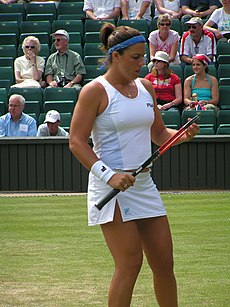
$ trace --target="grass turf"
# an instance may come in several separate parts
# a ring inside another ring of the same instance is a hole
[[[107,289],[113,270],[113,262],[105,244],[99,227],[87,227],[86,196],[61,196],[59,197],[30,197],[0,198],[0,306],[52,306],[69,307],[73,306],[86,307],[107,306]],[[230,227],[229,218],[230,214],[229,193],[222,194],[161,194],[167,210],[172,232],[174,244],[175,270],[178,285],[179,299],[179,307],[209,306],[222,307],[230,306],[230,264],[229,260],[230,248],[229,242],[230,236]],[[148,307],[157,306],[152,289],[152,276],[145,261],[137,282],[133,296],[132,307]]]

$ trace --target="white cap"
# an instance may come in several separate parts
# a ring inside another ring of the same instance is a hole
[[[53,32],[51,35],[52,36],[57,35],[61,35],[65,36],[69,41],[69,35],[67,31],[62,29],[57,30],[54,34]]]
[[[50,122],[51,123],[56,123],[56,122],[61,120],[61,118],[59,112],[58,112],[55,110],[51,110],[47,112],[44,123]]]
[[[162,51],[158,51],[154,54],[156,55],[151,59],[153,60],[157,60],[162,61],[168,63],[169,63],[169,56],[166,52]]]

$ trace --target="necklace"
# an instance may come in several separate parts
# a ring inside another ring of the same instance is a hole
[[[125,86],[123,86],[114,79],[113,80],[115,83],[117,87],[118,85],[121,89],[121,90],[125,92],[128,97],[128,98],[132,98],[132,96],[131,92],[126,90],[124,87]],[[133,80],[132,83],[133,85]]]

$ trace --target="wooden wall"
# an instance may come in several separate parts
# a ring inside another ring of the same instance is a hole
[[[56,138],[4,138],[0,139],[0,191],[31,191],[87,192],[87,180],[88,172],[75,158],[68,149],[68,138],[54,137]],[[209,189],[230,189],[230,136],[198,136],[192,142],[180,145],[172,148],[156,161],[153,167],[153,177],[157,185],[160,190],[186,190]],[[153,146],[153,151],[158,147]]]

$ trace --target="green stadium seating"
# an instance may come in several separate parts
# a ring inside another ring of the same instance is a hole
[[[12,4],[1,4],[0,7],[0,13],[21,13],[21,14],[23,18],[24,21],[26,15],[26,11],[25,8],[24,3],[14,3]]]
[[[10,85],[12,85],[16,82],[15,81],[13,70],[11,66],[6,66],[4,67],[0,67],[0,80],[8,80],[10,81]]]
[[[220,109],[226,110],[230,110],[230,99],[229,101],[230,95],[230,86],[228,85],[220,85],[219,88],[219,96],[220,94],[219,101],[219,105]]]
[[[216,112],[213,110],[200,110],[202,111],[194,110],[184,110],[182,113],[181,117],[182,125],[183,125],[187,122],[188,118],[191,118],[195,116],[195,115],[199,115],[198,124],[200,128],[200,130],[199,134],[202,135],[214,135],[216,132]]]
[[[174,129],[179,129],[181,124],[181,119],[180,112],[178,111],[172,111],[168,110],[170,111],[160,111],[162,118],[166,126],[166,127]]]
[[[4,34],[0,33],[0,45],[14,45],[16,48],[18,44],[18,39],[16,34],[14,33],[8,33]]]
[[[217,121],[217,130],[216,134],[218,134],[223,135],[221,134],[227,135],[225,134],[230,135],[230,110],[221,110],[218,112]]]
[[[3,34],[12,33],[16,34],[17,38],[19,38],[19,26],[17,21],[0,21],[0,33]],[[0,8],[1,6],[3,4],[0,4]]]
[[[26,14],[52,14],[55,20],[57,16],[57,11],[56,6],[54,2],[50,2],[44,3],[46,2],[41,3],[33,2],[29,2],[26,7]]]

